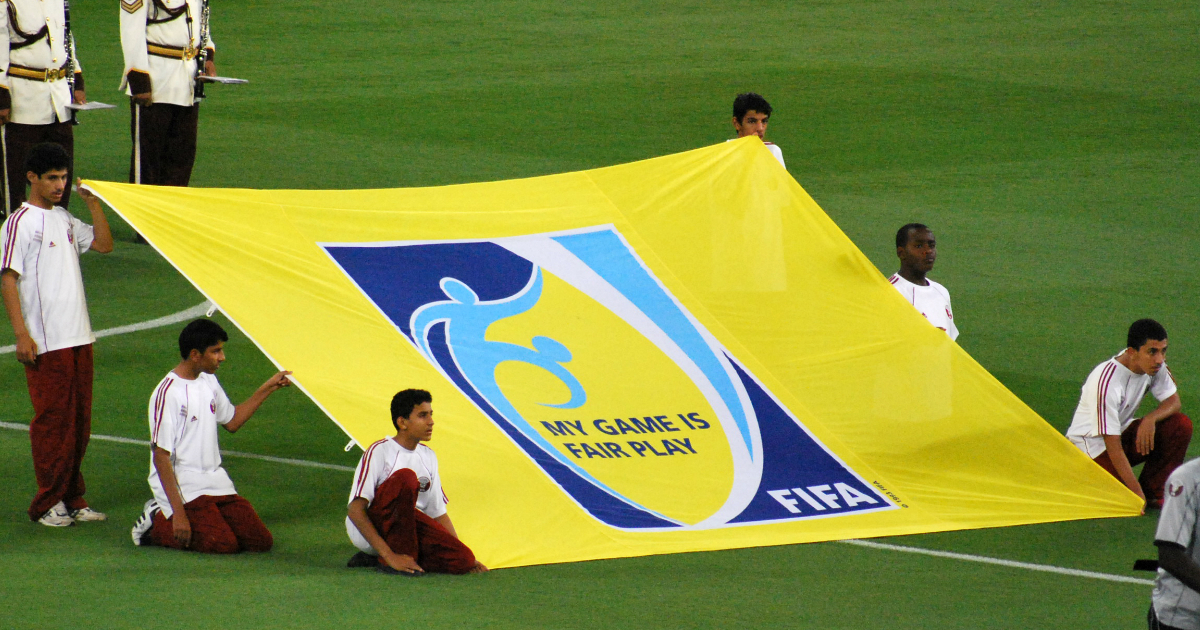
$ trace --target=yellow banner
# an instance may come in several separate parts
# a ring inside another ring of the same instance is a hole
[[[433,442],[456,528],[485,564],[494,567],[841,539],[1139,514],[1138,499],[1076,449],[907,303],[756,139],[751,138],[627,165],[530,179],[419,189],[323,191],[166,188],[85,181],[214,303],[363,447],[394,433],[387,408],[395,391],[414,386],[433,391],[436,425]]]

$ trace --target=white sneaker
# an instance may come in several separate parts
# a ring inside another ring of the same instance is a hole
[[[38,522],[43,525],[53,527],[66,527],[75,525],[75,520],[71,517],[66,508],[64,503],[61,501],[51,508],[38,519]]]
[[[70,515],[76,522],[89,522],[106,521],[108,516],[104,513],[96,511],[89,507],[85,507],[80,509],[70,511]]]
[[[131,534],[134,545],[141,546],[145,544],[144,539],[152,528],[154,514],[160,511],[154,498],[150,499],[144,505],[143,512],[133,526]]]

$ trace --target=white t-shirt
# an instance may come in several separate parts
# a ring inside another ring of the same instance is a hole
[[[928,320],[936,327],[945,331],[953,341],[960,335],[955,323],[948,291],[943,285],[927,278],[928,286],[915,285],[896,273],[888,280],[899,292],[908,301]]]
[[[771,142],[763,142],[767,148],[782,166],[786,169],[786,164],[785,164],[781,149],[778,146]]]
[[[1130,426],[1147,390],[1160,402],[1175,394],[1177,390],[1174,380],[1165,364],[1154,377],[1147,374],[1134,374],[1114,357],[1097,366],[1086,379],[1072,423],[1066,435],[1077,447],[1094,459],[1106,450],[1103,435],[1119,435]]]
[[[213,374],[201,373],[196,380],[186,380],[171,371],[159,384],[149,402],[149,420],[152,443],[171,453],[171,461],[185,504],[203,495],[220,496],[236,494],[235,487],[221,464],[217,431],[217,424],[226,425],[234,416],[234,407]],[[149,483],[159,507],[168,519],[173,512],[170,503],[151,458]]]
[[[1168,478],[1164,494],[1164,501],[1154,541],[1176,544],[1183,547],[1192,560],[1200,563],[1200,546],[1196,546],[1199,522],[1196,515],[1200,507],[1200,459],[1193,459],[1177,468]],[[1152,596],[1152,602],[1158,619],[1166,625],[1187,630],[1200,630],[1200,594],[1189,588],[1161,567],[1158,571]]]
[[[0,232],[0,269],[11,269],[19,274],[18,285],[22,314],[31,337],[37,344],[38,354],[93,343],[95,339],[90,325],[78,256],[89,249],[94,239],[93,229],[59,206],[48,210],[25,203],[8,218]]]
[[[448,501],[441,486],[436,455],[430,448],[419,443],[414,451],[406,449],[393,438],[385,438],[374,443],[365,451],[355,471],[354,480],[348,503],[360,497],[371,503],[374,499],[376,488],[397,471],[404,469],[412,469],[420,485],[416,508],[431,518],[436,518],[446,513]],[[348,516],[345,521],[347,532],[352,543],[360,550],[372,554],[376,553]]]
[[[778,146],[771,142],[763,141],[763,142],[766,147],[782,166],[786,169],[786,165],[783,158],[782,151]],[[739,138],[727,140],[728,143]]]

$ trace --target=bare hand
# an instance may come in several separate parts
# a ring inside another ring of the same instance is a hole
[[[144,106],[150,106],[152,103],[151,99],[152,97],[152,92],[144,92],[146,93],[134,94],[131,97],[135,103]]]
[[[0,111],[0,125],[6,124],[10,121],[11,115],[11,109],[4,109]]]
[[[266,390],[267,393],[272,393],[281,388],[290,386],[291,382],[288,376],[293,373],[290,371],[285,370],[277,373],[265,382],[260,388]]]
[[[480,562],[477,561],[476,564],[468,573],[472,574],[481,573],[485,573],[489,571],[487,567]]]
[[[37,358],[37,343],[27,334],[18,336],[16,343],[16,357],[19,362],[31,366],[35,366]]]
[[[173,515],[172,521],[174,538],[183,548],[187,548],[190,544],[192,533],[189,520],[183,511],[176,511]]]
[[[81,89],[74,91],[73,102],[77,104],[83,104],[87,102],[85,92],[86,91]]]
[[[75,184],[76,191],[78,194],[85,202],[97,199],[91,190],[82,185],[82,179],[77,177]]]
[[[1156,427],[1156,423],[1143,418],[1140,422],[1136,433],[1135,448],[1137,453],[1144,456],[1149,454],[1153,449]]]
[[[215,66],[215,62],[211,60],[206,60],[204,64],[204,70],[203,75],[212,77],[217,76]]]
[[[424,570],[419,566],[411,556],[400,554],[401,555],[393,554],[384,558],[385,563],[391,568],[404,573],[417,574],[423,574]]]

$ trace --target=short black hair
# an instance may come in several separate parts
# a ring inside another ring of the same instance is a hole
[[[228,336],[221,326],[212,320],[202,318],[193,321],[186,325],[179,336],[179,347],[181,358],[187,359],[194,348],[202,354],[209,348],[220,342],[228,342]]]
[[[752,110],[768,116],[772,113],[772,108],[765,98],[758,94],[751,92],[737,94],[733,104],[733,117],[740,123],[743,119],[748,111]]]
[[[896,234],[896,248],[905,247],[910,239],[911,231],[929,230],[928,226],[920,223],[908,223],[901,227]]]
[[[396,393],[391,401],[390,410],[393,424],[398,430],[398,424],[396,420],[401,417],[407,418],[412,412],[415,407],[423,403],[432,403],[432,397],[430,392],[419,389],[406,389]]]
[[[1158,322],[1152,319],[1146,318],[1135,321],[1130,327],[1127,336],[1127,347],[1135,349],[1140,349],[1149,340],[1163,341],[1167,340],[1167,333],[1164,327]]]
[[[69,169],[70,163],[70,157],[62,146],[55,143],[46,142],[35,145],[30,151],[25,162],[25,171],[35,173],[39,178],[53,170]]]

